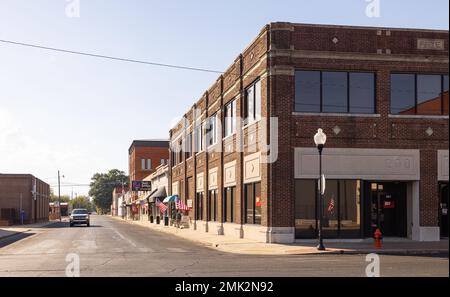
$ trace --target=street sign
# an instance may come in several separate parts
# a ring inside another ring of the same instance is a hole
[[[149,181],[132,181],[132,191],[151,191],[151,182]]]

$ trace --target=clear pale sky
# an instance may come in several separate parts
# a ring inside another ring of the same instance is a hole
[[[113,167],[128,172],[127,150],[133,139],[167,138],[171,124],[191,106],[216,79],[219,75],[155,67],[52,52],[0,43],[0,173],[31,173],[52,185],[56,185],[58,168],[64,174],[62,194],[71,194],[70,183],[88,184],[94,172],[105,172]],[[222,1],[204,0],[177,1],[111,0],[80,0],[80,18],[71,18],[66,15],[66,5],[74,0],[0,0],[0,39],[136,59],[220,70],[225,70],[257,34],[265,24],[274,21],[351,25],[448,29],[448,0],[380,0],[380,18],[367,18],[365,11],[368,4],[365,0],[307,0]],[[73,192],[86,195],[89,187],[74,187]]]

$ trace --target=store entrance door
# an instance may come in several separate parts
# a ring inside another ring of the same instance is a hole
[[[441,237],[446,238],[448,238],[449,234],[449,218],[448,214],[449,202],[449,183],[441,183],[440,186],[440,194],[441,198],[440,209],[439,208],[440,214],[440,227]]]
[[[370,225],[366,229],[371,234],[365,234],[372,236],[378,226],[380,229],[384,237],[407,237],[407,190],[406,183],[400,182],[371,182],[368,184],[370,191],[370,193],[368,198],[370,205],[368,205],[368,209],[370,220]]]

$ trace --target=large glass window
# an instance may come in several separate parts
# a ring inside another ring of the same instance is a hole
[[[322,103],[322,111],[326,112],[347,113],[347,102],[348,98],[347,87],[347,72],[322,72],[322,90],[323,94]]]
[[[208,194],[208,220],[211,221],[217,221],[217,190],[210,190]]]
[[[234,201],[236,194],[236,187],[229,187],[225,189],[224,198],[224,202],[223,202],[225,206],[224,211],[224,216],[225,222],[234,222]]]
[[[209,118],[207,127],[206,128],[206,137],[208,145],[209,146],[211,146],[217,143],[218,139],[217,118],[217,114],[214,114]]]
[[[310,112],[321,112],[321,76],[320,71],[297,71],[295,77],[295,111]]]
[[[340,113],[366,113],[368,114],[375,113],[375,73],[324,71],[309,71],[301,70],[296,72],[295,79],[295,111],[300,112],[317,112]]]
[[[196,220],[203,220],[203,208],[204,192],[200,192],[196,194],[196,201],[195,206]]]
[[[198,124],[195,129],[195,152],[199,152],[203,151],[204,147],[204,138],[203,131],[204,133],[205,124],[203,123],[199,124]]]
[[[317,189],[315,180],[295,180],[295,219],[296,237],[301,238],[311,238],[315,237],[317,225],[316,224],[316,199]]]
[[[366,113],[370,114],[375,113],[375,75],[372,73],[349,73],[349,103],[350,113]]]
[[[361,203],[360,198],[361,184],[360,180],[344,180],[340,182],[339,208],[340,228],[340,233],[346,236],[356,236],[360,235],[361,225]]]
[[[391,74],[391,114],[415,114],[415,76],[412,74]]]
[[[330,238],[337,237],[361,237],[361,217],[360,213],[361,209],[360,200],[360,180],[327,180],[325,193],[323,196],[323,235]],[[319,219],[318,202],[318,183],[314,180],[295,180],[295,225],[297,238],[312,238],[317,236],[317,231]]]
[[[448,76],[444,75],[412,74],[391,74],[391,114],[406,115],[448,115]],[[445,83],[447,78],[447,94],[445,85]],[[447,108],[445,107],[447,103]]]
[[[448,115],[449,113],[449,77],[448,75],[444,75],[443,80],[443,114]]]
[[[225,137],[226,137],[230,136],[236,132],[236,100],[233,100],[225,106],[225,116],[224,120],[225,124],[224,127]]]
[[[261,190],[261,183],[255,183],[251,184],[245,184],[245,204],[246,224],[261,224],[262,215],[261,214],[262,203]]]
[[[245,90],[245,112],[246,122],[249,123],[260,120],[261,116],[261,84],[260,80],[259,80]]]
[[[442,115],[442,104],[441,95],[442,91],[441,80],[441,75],[417,75],[417,114],[430,115]]]
[[[186,159],[191,158],[193,154],[192,139],[192,133],[189,133],[186,137],[186,144],[185,142],[186,149],[185,147],[186,153]]]

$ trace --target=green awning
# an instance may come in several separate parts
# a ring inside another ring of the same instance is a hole
[[[174,196],[169,196],[164,199],[163,202],[164,203],[176,202],[178,198],[178,195],[172,195]]]

